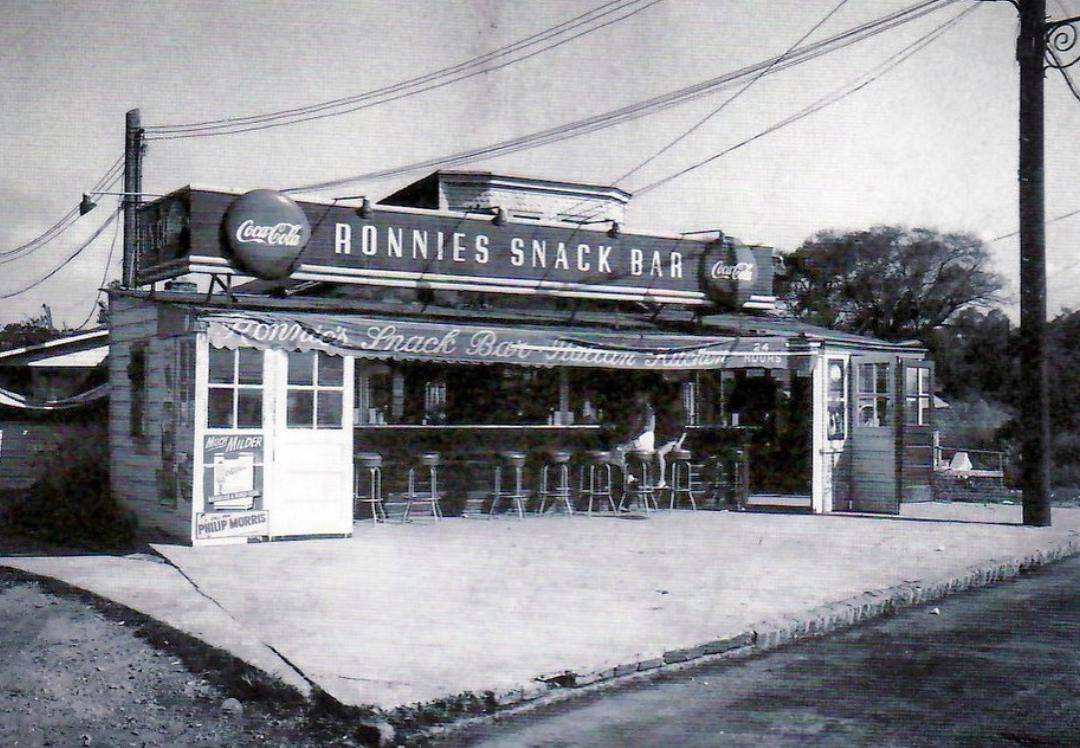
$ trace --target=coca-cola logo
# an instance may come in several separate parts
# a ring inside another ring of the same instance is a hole
[[[310,223],[302,208],[287,196],[271,190],[254,190],[239,197],[230,206],[225,217],[224,234],[232,255],[243,270],[262,279],[280,279],[288,276],[311,236]]]
[[[732,264],[726,263],[723,259],[713,263],[710,274],[713,279],[718,279],[745,282],[752,282],[753,276],[754,264],[747,262],[741,262]]]
[[[260,225],[249,219],[240,224],[235,235],[236,240],[242,242],[252,242],[274,246],[301,246],[303,237],[302,232],[304,227],[300,224],[284,223],[279,223],[272,225]]]

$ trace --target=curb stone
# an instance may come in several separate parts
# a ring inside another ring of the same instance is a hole
[[[416,737],[429,738],[446,736],[471,727],[488,724],[545,706],[563,702],[587,693],[594,693],[631,683],[647,681],[664,674],[678,672],[725,660],[741,658],[779,648],[788,644],[840,631],[855,625],[944,598],[949,595],[982,587],[1014,578],[1024,572],[1080,553],[1080,534],[1074,532],[1067,540],[1049,548],[1036,551],[1018,559],[993,560],[938,580],[913,580],[889,587],[868,591],[850,598],[817,606],[795,619],[765,620],[752,625],[748,630],[703,644],[665,651],[661,656],[595,671],[581,673],[571,670],[537,679],[534,686],[511,689],[497,703],[506,707],[497,713],[470,717],[418,731]]]

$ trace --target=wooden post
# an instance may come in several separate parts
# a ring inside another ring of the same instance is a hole
[[[139,109],[133,109],[126,113],[124,177],[124,193],[122,197],[123,213],[123,230],[122,280],[124,288],[135,288],[137,284],[137,210],[142,189],[142,171],[141,167],[142,149],[142,132]]]
[[[1019,0],[1020,30],[1017,45],[1017,57],[1019,65],[1019,170],[1020,282],[1020,389],[1019,396],[1022,450],[1023,524],[1035,526],[1051,525],[1050,492],[1050,441],[1047,372],[1045,344],[1046,310],[1044,155],[1044,81],[1046,46],[1045,0]]]

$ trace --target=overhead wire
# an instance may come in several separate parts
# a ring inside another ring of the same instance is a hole
[[[843,6],[847,4],[848,0],[841,0],[827,14],[818,21],[771,64],[763,68],[755,75],[741,88],[710,111],[706,115],[654,153],[617,178],[610,186],[616,186],[643,168],[702,127],[742,95],[763,77],[769,73],[777,63],[782,61],[834,16]]]
[[[355,182],[388,178],[418,171],[456,166],[484,159],[498,157],[583,135],[637,119],[711,94],[765,68],[771,68],[769,74],[776,73],[873,37],[959,1],[955,0],[925,0],[851,28],[827,38],[801,48],[784,59],[776,56],[683,88],[583,119],[481,147],[388,169],[383,169],[327,181],[287,188],[283,192],[317,192],[344,186]]]
[[[433,90],[524,61],[636,15],[664,0],[616,0],[575,18],[515,43],[448,68],[350,97],[267,114],[181,125],[151,126],[146,128],[147,140],[162,140],[235,134],[301,123],[350,113]],[[626,13],[593,25],[567,37],[528,53],[494,65],[483,66],[490,61],[549,40],[581,26],[586,26],[608,15],[632,8]],[[584,16],[593,16],[583,21],[578,21]],[[595,16],[596,11],[607,8]]]
[[[0,300],[12,298],[27,292],[40,285],[53,276],[69,264],[97,239],[100,235],[119,215],[119,210],[115,210],[109,216],[93,233],[90,237],[86,240],[73,252],[58,265],[40,278],[26,286],[15,291],[0,294]]]
[[[16,247],[6,250],[0,251],[0,264],[4,264],[28,255],[36,251],[67,231],[79,218],[79,208],[75,207],[68,211],[64,216],[38,236]],[[113,163],[102,177],[98,179],[90,189],[91,193],[108,189],[119,179],[119,173],[122,168],[123,156]]]
[[[120,223],[115,221],[113,236],[107,256],[101,281],[95,294],[89,311],[86,317],[76,329],[84,329],[89,323],[97,310],[102,291],[106,284],[108,279],[109,272],[114,254],[119,233]]]
[[[920,37],[867,72],[786,118],[742,141],[719,152],[633,191],[634,196],[640,196],[708,164],[756,140],[824,109],[864,89],[934,41],[979,6],[972,5]]]

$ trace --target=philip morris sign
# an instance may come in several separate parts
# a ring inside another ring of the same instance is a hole
[[[490,216],[474,216],[408,208],[378,207],[365,218],[352,207],[292,201],[265,189],[238,197],[227,193],[186,189],[146,206],[139,280],[149,282],[189,272],[254,274],[259,277],[392,286],[698,305],[772,294],[769,252],[682,237],[622,233],[614,236],[594,228],[509,221],[497,226]],[[278,203],[273,215],[260,220],[240,208],[257,192],[269,203]],[[184,235],[166,230],[177,223],[177,210],[186,216]],[[257,266],[257,259],[276,252],[268,269]],[[288,211],[288,203],[298,208],[305,220]],[[169,244],[155,247],[157,238]]]

